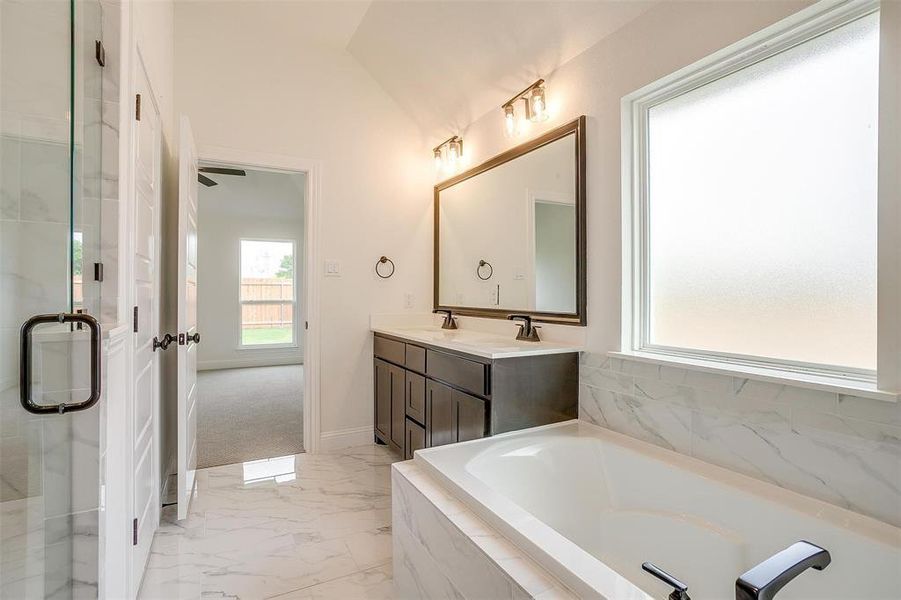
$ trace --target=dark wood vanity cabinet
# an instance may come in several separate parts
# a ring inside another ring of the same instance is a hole
[[[397,366],[377,359],[374,366],[375,396],[375,428],[378,435],[396,449],[403,449],[405,445],[405,432],[404,427],[405,417],[405,371]]]
[[[487,359],[375,333],[374,344],[374,382],[375,438],[409,459],[417,449],[476,439],[491,435],[576,418],[578,402],[578,356],[576,352],[501,359]]]

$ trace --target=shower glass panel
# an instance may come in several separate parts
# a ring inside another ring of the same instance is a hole
[[[23,331],[23,324],[37,314],[99,315],[100,290],[92,269],[100,250],[100,124],[102,68],[95,56],[95,40],[101,40],[102,7],[98,0],[1,0],[0,5],[0,598],[89,598],[98,596],[99,437],[100,405],[77,411],[74,406],[96,394],[99,382],[92,364],[98,336],[88,321],[44,323]],[[50,410],[29,412],[25,405]],[[21,355],[25,339],[30,352]]]

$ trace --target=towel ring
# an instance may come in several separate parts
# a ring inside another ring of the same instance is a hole
[[[395,271],[395,265],[392,260],[385,256],[381,256],[375,265],[375,272],[380,278],[385,279],[392,277]],[[386,275],[381,273],[379,266],[386,263],[390,264],[390,271]]]
[[[493,269],[492,265],[488,262],[484,260],[480,260],[476,272],[478,278],[484,281],[486,281],[493,276]],[[487,267],[489,270],[487,277],[483,277],[481,271],[482,267]]]

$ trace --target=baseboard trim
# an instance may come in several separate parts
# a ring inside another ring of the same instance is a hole
[[[206,370],[213,370],[267,366],[279,366],[286,365],[303,364],[303,359],[296,356],[261,356],[236,359],[218,360],[202,361],[198,361],[197,368],[199,371]]]
[[[370,444],[374,444],[374,431],[372,426],[362,426],[364,427],[349,428],[321,433],[319,449],[322,452],[327,452],[339,450],[350,447]]]

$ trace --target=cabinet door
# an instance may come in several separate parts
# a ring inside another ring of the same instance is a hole
[[[406,374],[407,387],[406,410],[406,416],[413,419],[420,424],[425,423],[425,378],[413,372],[407,371]]]
[[[412,459],[415,451],[426,447],[426,438],[425,429],[417,423],[407,418],[406,423],[406,434],[405,459]]]
[[[466,441],[485,437],[486,429],[486,404],[483,400],[455,390],[454,395],[457,407],[458,432],[457,437],[457,441]]]
[[[390,439],[391,417],[391,377],[390,372],[391,366],[383,361],[376,359],[374,362],[374,382],[375,404],[375,427],[377,435],[384,443],[388,443]]]
[[[390,439],[393,445],[402,451],[404,447],[406,434],[405,427],[406,385],[405,370],[393,365],[389,367],[391,384],[390,401]]]
[[[454,396],[454,389],[434,381],[428,380],[426,386],[426,442],[428,447],[433,447],[457,442],[457,406]]]

